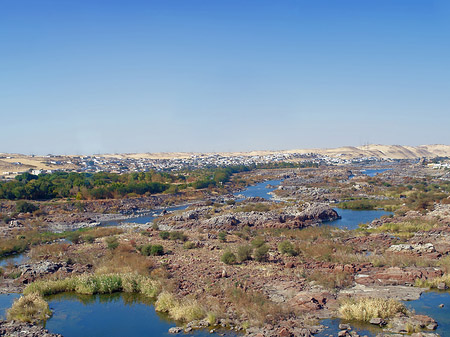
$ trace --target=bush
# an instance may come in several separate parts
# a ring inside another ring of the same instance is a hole
[[[150,256],[151,254],[151,250],[152,246],[151,244],[147,244],[147,245],[140,246],[138,250],[140,251],[142,255],[146,256]]]
[[[254,253],[254,257],[256,261],[261,262],[265,261],[267,260],[267,256],[269,249],[269,248],[265,243],[257,248],[256,249]]]
[[[75,244],[77,244],[81,242],[81,234],[79,232],[75,231],[73,232],[69,232],[71,233],[67,234],[66,238],[70,241]]]
[[[227,234],[226,232],[222,231],[223,232],[219,232],[218,235],[218,239],[223,242],[226,242]]]
[[[221,261],[226,264],[229,265],[235,264],[236,262],[236,258],[235,254],[229,251],[225,251],[227,252],[224,252],[221,258]]]
[[[151,256],[149,255],[155,256],[159,256],[164,254],[164,250],[162,245],[156,245],[146,244],[148,245],[141,246],[139,249],[142,255],[147,256]]]
[[[119,245],[119,243],[117,237],[112,236],[114,237],[109,237],[105,239],[107,246],[107,248],[111,250],[115,250]]]
[[[48,303],[37,293],[31,293],[20,297],[19,299],[15,300],[12,306],[7,312],[7,316],[8,320],[16,320],[26,322],[35,322],[44,321],[51,316],[51,312]]]
[[[18,201],[16,204],[16,211],[20,213],[31,213],[39,209],[39,207],[31,203],[24,201]]]
[[[159,233],[159,236],[162,238],[160,239],[167,240],[170,238],[170,233],[167,231],[163,231]]]
[[[169,314],[172,318],[179,321],[183,321],[187,322],[201,319],[205,317],[205,313],[202,307],[198,305],[197,301],[188,299],[185,299],[182,301],[177,300],[174,295],[170,293],[165,291],[160,294],[155,304],[155,310],[161,312],[165,312]]]
[[[164,250],[162,245],[153,245],[151,248],[150,254],[153,256],[160,256],[164,254]]]
[[[357,299],[348,299],[342,302],[339,311],[340,317],[346,320],[357,320],[367,322],[374,318],[381,318],[386,319],[394,316],[399,313],[407,314],[407,309],[403,304],[393,299],[373,298],[361,298]]]
[[[194,242],[188,241],[184,243],[183,248],[189,250],[187,249],[192,249],[196,248],[196,244]]]
[[[281,254],[290,255],[288,256],[293,256],[297,255],[295,250],[291,242],[289,241],[283,241],[278,245],[278,249]]]
[[[424,280],[418,279],[416,279],[416,286],[422,287],[437,288],[439,284],[443,283],[448,287],[450,287],[450,274],[445,274],[442,276],[431,279]]]
[[[258,248],[265,244],[265,242],[264,238],[260,237],[257,237],[251,241],[251,245],[255,248]]]
[[[253,250],[252,246],[248,245],[241,245],[243,246],[239,246],[237,250],[237,257],[239,261],[240,262],[241,262],[252,259],[251,258],[251,257]]]
[[[84,236],[84,241],[88,243],[94,243],[95,239],[95,237],[91,235],[88,235]]]
[[[173,240],[185,241],[189,238],[181,231],[172,231],[174,232],[170,232],[170,239]]]

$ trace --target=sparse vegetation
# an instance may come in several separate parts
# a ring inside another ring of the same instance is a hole
[[[226,232],[222,231],[218,233],[218,239],[222,242],[226,242],[227,234]]]
[[[375,298],[359,298],[357,299],[349,299],[342,301],[339,310],[340,317],[349,320],[355,320],[367,322],[374,318],[388,319],[393,317],[397,314],[407,314],[407,309],[403,304],[393,299]]]
[[[250,260],[252,255],[253,249],[251,245],[245,244],[247,245],[242,245],[237,248],[237,257],[238,261],[242,263],[243,262],[247,260]]]
[[[297,253],[294,248],[294,247],[290,241],[283,241],[278,245],[278,249],[281,254],[290,255],[288,256],[293,256],[297,255]]]
[[[236,257],[236,255],[230,251],[225,251],[222,256],[221,259],[222,262],[229,265],[235,264],[237,260]]]
[[[117,237],[113,236],[112,237],[108,237],[105,239],[106,245],[107,243],[107,248],[111,250],[115,250],[119,245],[119,241],[118,241]]]
[[[41,322],[47,320],[51,316],[51,312],[48,303],[37,293],[28,293],[15,300],[11,308],[7,310],[7,316],[8,320],[16,320],[24,322]]]
[[[450,287],[450,274],[444,274],[443,276],[431,279],[427,279],[425,280],[421,279],[417,279],[415,285],[419,287],[423,287],[436,288],[441,284],[444,284],[447,288]]]

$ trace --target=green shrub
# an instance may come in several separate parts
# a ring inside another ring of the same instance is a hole
[[[117,237],[112,236],[114,237],[109,237],[105,239],[107,246],[107,248],[111,250],[115,250],[119,245],[119,243]]]
[[[235,254],[229,251],[225,251],[227,252],[224,252],[221,258],[221,261],[226,264],[231,265],[236,263],[236,258]]]
[[[255,248],[258,248],[264,245],[265,243],[265,242],[264,238],[260,237],[257,237],[251,241],[251,245]]]
[[[218,239],[223,242],[226,242],[227,234],[226,232],[222,231],[218,233]]]
[[[39,207],[29,202],[23,201],[18,201],[16,204],[16,211],[19,213],[31,213],[39,209]]]
[[[196,244],[194,242],[188,241],[183,244],[183,248],[189,250],[187,249],[192,249],[196,248]]]
[[[151,250],[152,246],[151,244],[147,244],[147,245],[140,246],[138,249],[141,253],[142,255],[146,256],[150,256],[151,254]]]
[[[65,236],[70,241],[75,244],[77,244],[81,242],[81,234],[77,231],[73,231],[75,232],[71,232]]]
[[[183,241],[183,242],[187,240],[189,238],[181,231],[173,231],[171,232],[170,233],[170,239],[173,240]]]
[[[159,256],[164,254],[164,250],[162,245],[155,245],[149,244],[139,247],[139,249],[140,253],[145,256],[151,256],[149,255],[155,256]]]
[[[95,237],[91,235],[88,235],[84,236],[84,241],[88,243],[93,243],[95,241]]]
[[[160,256],[164,254],[164,250],[162,245],[153,245],[151,248],[150,254],[153,256]]]
[[[265,244],[262,245],[255,249],[254,253],[254,257],[256,261],[261,262],[266,261],[269,249],[269,247]]]
[[[248,245],[243,245],[238,247],[237,252],[237,257],[239,261],[240,262],[241,262],[252,259],[251,258],[251,257],[253,250],[252,246]]]
[[[290,255],[288,256],[293,256],[297,255],[295,250],[291,242],[286,240],[286,241],[281,242],[278,246],[278,249],[281,254]]]
[[[163,231],[159,233],[159,236],[162,238],[160,239],[167,240],[170,238],[170,233],[167,231]]]

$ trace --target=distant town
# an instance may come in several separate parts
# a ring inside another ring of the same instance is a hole
[[[49,154],[44,156],[6,154],[0,155],[0,179],[6,180],[12,179],[19,174],[27,171],[35,175],[43,173],[52,173],[56,171],[85,173],[106,172],[119,174],[133,172],[161,171],[170,172],[186,170],[245,165],[246,166],[285,162],[306,162],[323,165],[378,164],[384,162],[389,163],[395,161],[406,161],[410,163],[420,163],[434,169],[450,170],[450,161],[448,156],[440,156],[433,152],[417,152],[410,154],[407,158],[398,155],[391,149],[400,150],[398,153],[405,154],[404,147],[391,146],[388,151],[382,153],[373,146],[369,151],[365,151],[360,148],[340,148],[307,152],[303,150],[281,151],[276,152],[263,151],[251,153],[217,153],[167,154],[163,156],[159,154],[130,154],[65,156]],[[423,150],[423,147],[418,147],[414,150]],[[414,148],[406,149],[411,152]]]

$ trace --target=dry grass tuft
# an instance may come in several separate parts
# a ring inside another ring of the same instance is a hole
[[[166,291],[164,291],[159,295],[157,300],[155,306],[156,311],[165,312],[169,314],[173,319],[180,321],[185,321],[187,322],[204,318],[206,314],[204,309],[200,306],[196,300],[187,298],[180,300],[176,299],[174,295]]]
[[[394,316],[399,313],[407,314],[407,309],[403,304],[393,299],[373,298],[367,298],[347,299],[342,302],[339,311],[340,317],[347,320],[355,320],[367,322],[374,318],[380,318],[387,319]]]
[[[443,274],[445,275],[436,278],[424,280],[420,279],[416,279],[415,285],[419,287],[439,288],[438,287],[438,285],[443,283],[448,287],[450,287],[450,274]]]
[[[37,293],[31,293],[20,297],[19,299],[15,300],[11,308],[7,312],[7,316],[8,320],[16,320],[26,322],[35,322],[44,321],[51,316],[51,312],[48,303]]]

